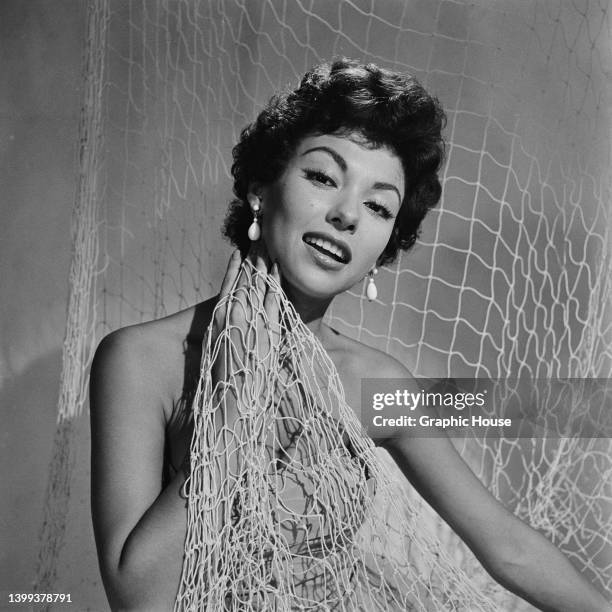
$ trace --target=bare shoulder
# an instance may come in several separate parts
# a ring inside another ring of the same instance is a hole
[[[385,352],[348,337],[334,330],[335,341],[330,352],[333,358],[337,356],[335,360],[339,371],[343,375],[356,381],[366,378],[404,378],[413,380],[412,374],[399,360]]]
[[[357,361],[362,373],[362,377],[377,378],[406,378],[412,380],[413,378],[410,372],[399,360],[385,352],[359,343],[360,345]]]
[[[336,367],[343,386],[347,403],[354,411],[361,421],[365,416],[363,412],[366,408],[362,403],[362,384],[365,379],[403,379],[403,388],[416,387],[416,382],[407,368],[396,358],[382,351],[332,330],[334,334],[329,345],[328,351]],[[374,441],[378,444],[382,443],[387,436],[380,435],[376,432],[370,432]]]
[[[172,378],[173,363],[180,357],[180,337],[164,320],[159,320],[118,329],[105,337],[100,343],[96,351],[92,366],[91,377],[92,388],[105,383],[116,385],[129,381],[134,388],[144,386],[159,391],[165,387],[164,382]]]
[[[190,361],[198,362],[203,335],[209,323],[214,301],[213,299],[164,318],[119,329],[105,336],[96,349],[91,371],[91,384],[92,398],[98,398],[102,390],[103,395],[125,393],[147,398],[158,406],[171,406],[183,388],[185,375]]]

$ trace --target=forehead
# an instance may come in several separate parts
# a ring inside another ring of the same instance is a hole
[[[373,182],[380,181],[395,183],[400,190],[404,190],[404,173],[401,160],[393,150],[385,145],[379,146],[367,141],[361,134],[352,133],[345,135],[326,134],[320,135],[309,135],[302,139],[296,149],[294,157],[296,161],[306,156],[315,155],[321,156],[323,160],[328,159],[333,161],[333,157],[324,151],[330,149],[339,155],[346,163],[348,172],[356,172],[360,175],[368,178],[372,178]]]

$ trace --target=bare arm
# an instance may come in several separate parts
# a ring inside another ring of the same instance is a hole
[[[184,553],[184,544],[187,528],[187,504],[180,494],[186,476],[181,470],[162,491],[161,479],[165,439],[164,406],[174,402],[171,390],[180,385],[169,383],[166,371],[181,363],[182,352],[171,354],[176,342],[166,342],[155,333],[146,338],[142,327],[136,326],[111,334],[100,344],[92,367],[91,384],[92,473],[92,510],[99,560],[106,591],[113,609],[146,610],[168,610],[172,608],[178,589]],[[219,333],[228,320],[232,328],[245,326],[249,305],[238,303],[237,309],[229,305],[216,310],[212,323],[213,334]],[[235,282],[242,262],[237,251],[230,261],[219,297],[225,298]],[[212,369],[213,380],[225,379],[232,356],[219,351],[218,361]],[[268,291],[264,301],[271,322],[278,317],[274,292]],[[224,414],[219,414],[219,427],[236,412],[229,393]],[[249,287],[250,275],[242,274],[237,284],[246,291]],[[257,271],[265,275],[268,267],[260,256],[256,261]],[[263,291],[261,278],[257,285]]]
[[[486,489],[469,468],[446,437],[426,438],[403,435],[386,440],[384,445],[404,473],[424,498],[467,544],[490,575],[506,588],[540,609],[558,612],[610,612],[612,608],[604,599],[572,566],[562,553],[544,537],[505,509]],[[391,376],[409,377],[408,372],[398,364],[395,372]]]
[[[172,608],[180,575],[186,526],[186,501],[178,494],[185,478],[180,470],[162,492],[161,481],[165,428],[162,403],[164,399],[159,378],[153,368],[145,366],[150,362],[138,328],[128,328],[106,338],[99,347],[92,368],[91,383],[92,479],[92,512],[100,566],[105,587],[112,609],[147,610],[167,610]]]

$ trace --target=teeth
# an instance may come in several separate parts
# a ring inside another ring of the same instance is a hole
[[[320,238],[307,238],[306,242],[310,243],[322,248],[338,257],[340,259],[344,261],[345,257],[341,249],[332,243],[328,241],[324,240]]]

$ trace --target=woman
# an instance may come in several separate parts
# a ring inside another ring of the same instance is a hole
[[[382,477],[363,439],[345,423],[361,412],[360,383],[362,378],[410,378],[410,373],[395,359],[340,334],[322,321],[332,298],[369,276],[368,294],[375,298],[375,267],[393,260],[399,250],[413,245],[423,216],[440,200],[438,172],[443,156],[441,133],[445,116],[437,103],[413,78],[345,60],[319,66],[306,74],[297,90],[274,98],[251,126],[244,130],[234,152],[234,200],[224,230],[238,248],[231,257],[219,296],[163,319],[119,330],[103,340],[96,354],[91,375],[92,461],[92,508],[98,552],[104,582],[112,609],[169,610],[201,564],[199,547],[191,545],[195,522],[226,538],[226,547],[204,571],[209,578],[232,554],[232,542],[243,544],[249,498],[268,508],[268,499],[276,495],[279,504],[259,521],[269,525],[268,540],[289,552],[281,563],[260,544],[242,552],[231,563],[240,564],[245,555],[260,556],[261,582],[254,586],[254,570],[232,590],[220,579],[220,605],[207,598],[202,606],[259,609],[279,606],[278,584],[284,571],[295,595],[297,573],[303,571],[302,587],[309,604],[284,601],[287,608],[324,609],[343,605],[338,594],[330,595],[328,583],[335,573],[322,569],[326,585],[318,604],[313,600],[314,562],[340,547],[349,548],[365,521],[365,512],[348,515],[347,495],[338,495],[332,511],[304,524],[304,537],[294,519],[319,489],[297,477],[296,456],[303,473],[318,474],[321,464],[336,457],[326,471],[366,509]],[[372,441],[387,450],[420,493],[466,542],[488,572],[507,588],[545,610],[611,610],[607,604],[551,544],[504,509],[478,481],[447,439],[413,437],[386,429]],[[261,451],[272,467],[247,497],[244,479],[250,458],[239,432],[275,412],[267,435],[249,453]],[[188,511],[186,499],[197,484],[203,490],[227,491],[205,512]],[[297,345],[287,350],[287,338],[296,338],[296,328],[313,351],[329,356],[329,366],[296,361],[291,355],[305,352]],[[353,413],[349,416],[331,402],[309,401],[337,380]],[[350,565],[337,570],[353,591],[365,577]],[[210,408],[193,435],[192,407],[201,406],[203,393]],[[327,422],[308,438],[304,421]],[[208,464],[208,455],[221,446],[223,460]],[[257,406],[265,394],[264,408],[244,416],[250,402]],[[309,550],[307,570],[297,564],[306,556],[294,552]]]

